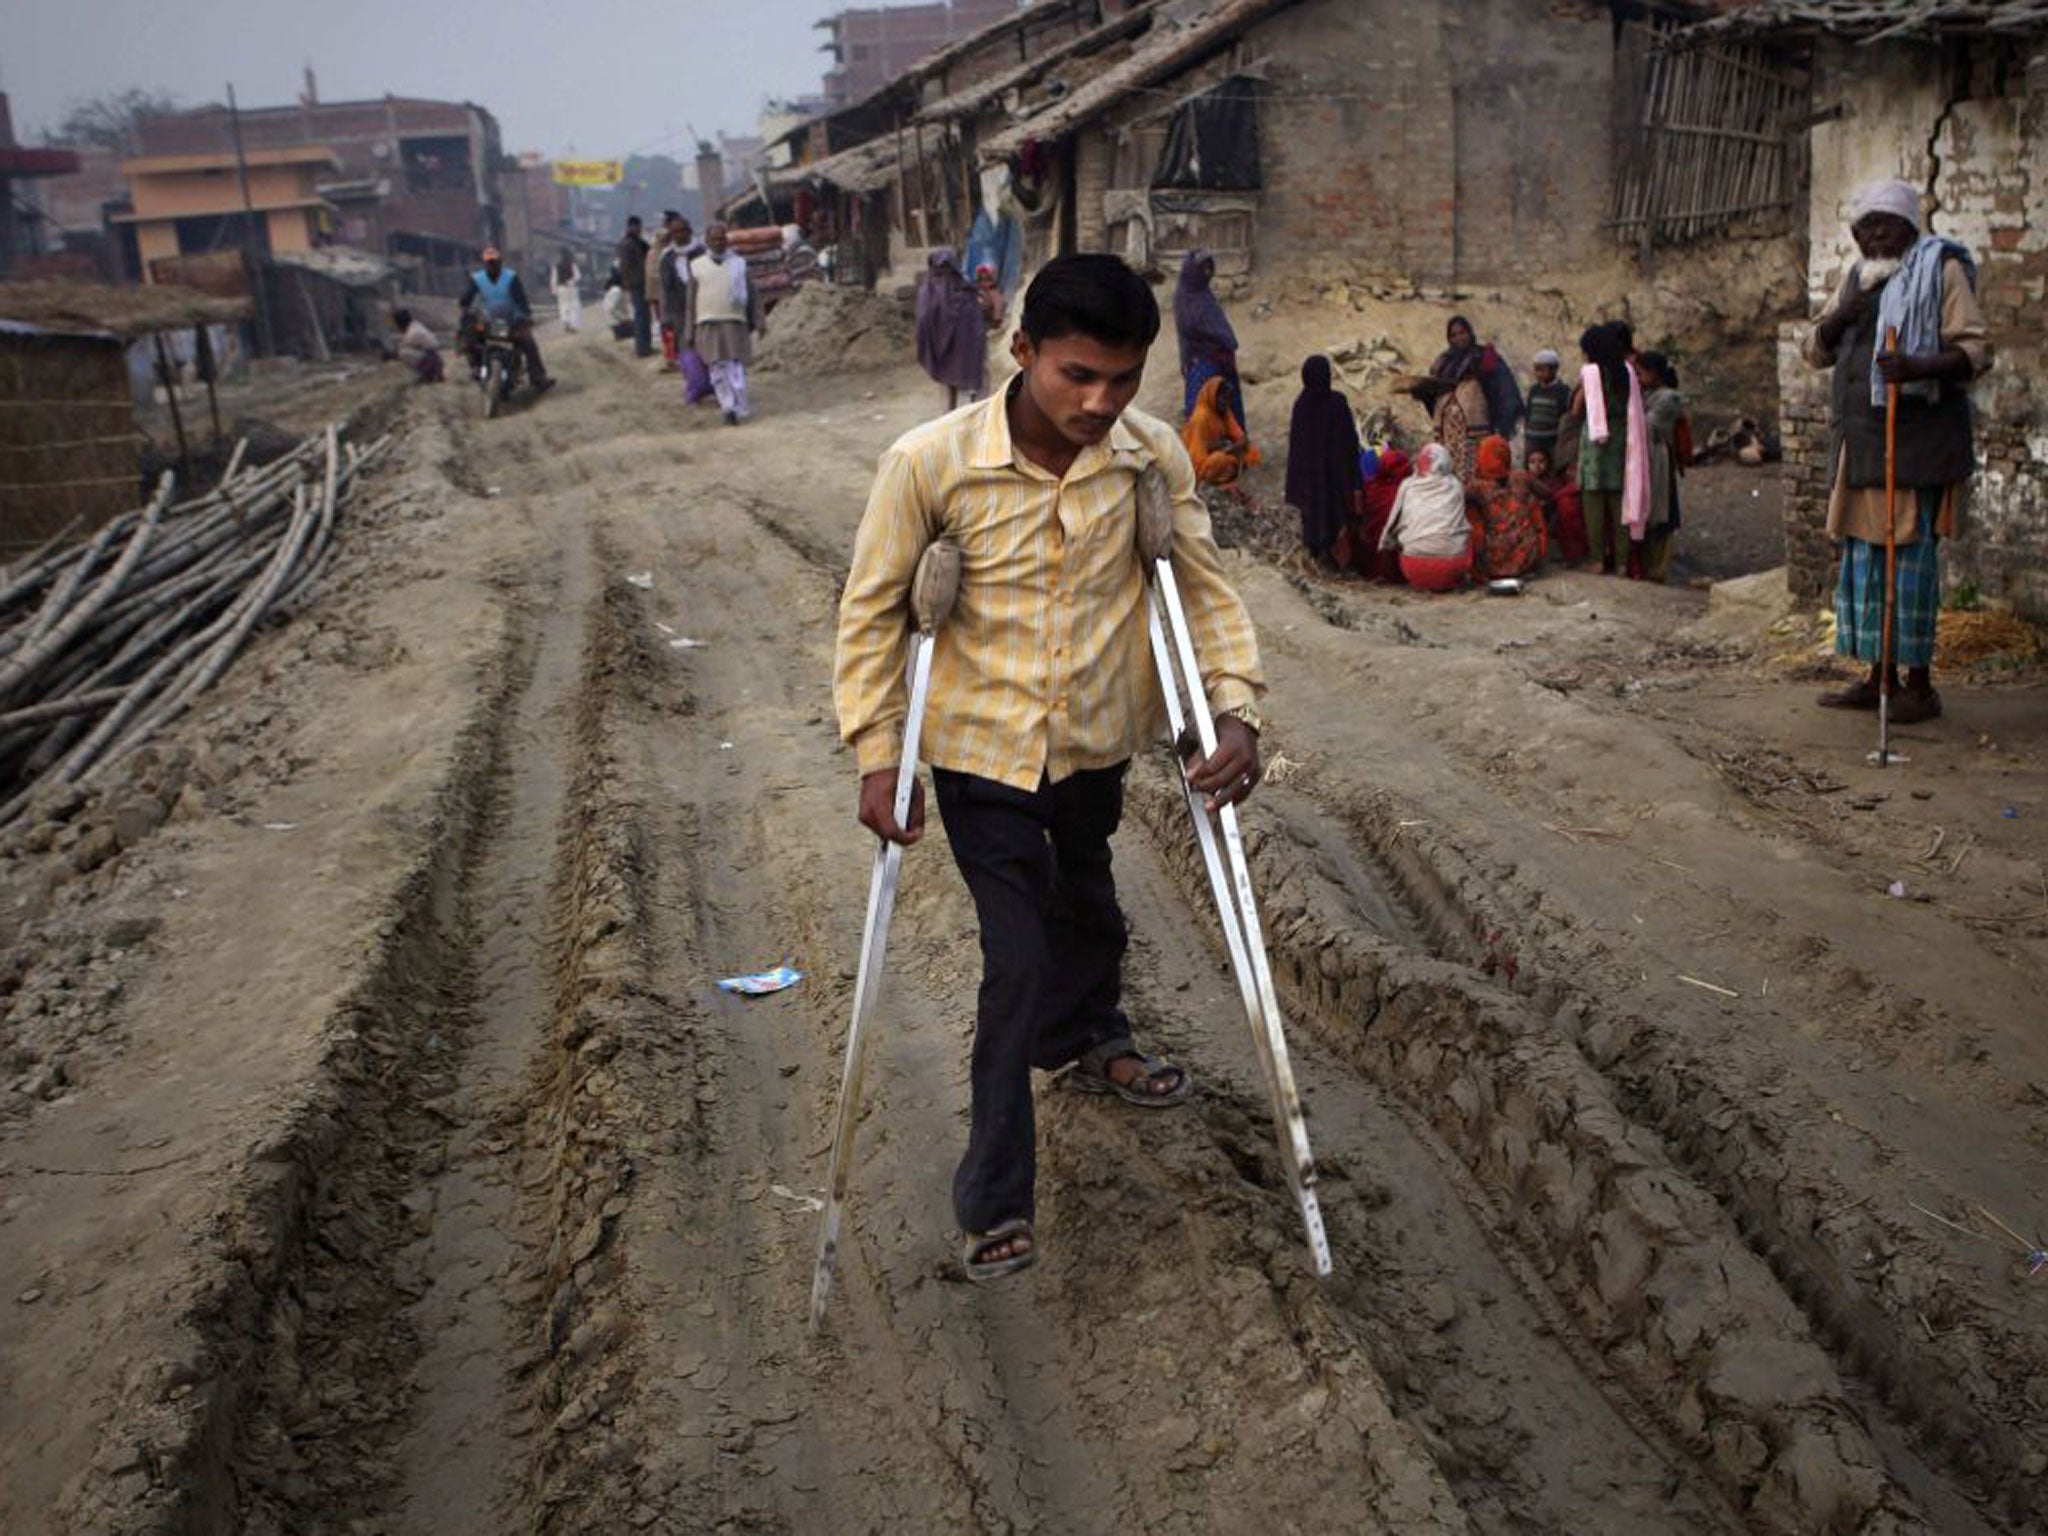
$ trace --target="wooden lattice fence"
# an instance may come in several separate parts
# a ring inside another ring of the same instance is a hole
[[[1622,111],[1611,219],[1618,240],[1645,248],[1692,242],[1740,227],[1767,228],[1786,219],[1798,196],[1810,100],[1809,83],[1804,71],[1766,47],[1732,42],[1672,51],[1659,46],[1659,34],[1637,24],[1628,28],[1618,58],[1617,101]]]

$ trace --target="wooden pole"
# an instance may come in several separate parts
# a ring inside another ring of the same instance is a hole
[[[243,245],[245,263],[254,301],[255,331],[259,353],[265,356],[274,355],[275,347],[266,300],[262,258],[257,242],[257,229],[237,102],[231,81],[227,87],[230,127],[245,218]]]
[[[165,389],[179,450],[180,479],[189,479],[190,453],[174,382],[172,369],[161,331],[152,336],[159,377]]]
[[[195,359],[205,384],[210,417],[213,442],[219,443],[223,435],[220,416],[216,378],[218,367],[207,326],[201,324],[195,326]]]

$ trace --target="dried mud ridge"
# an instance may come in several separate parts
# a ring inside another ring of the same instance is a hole
[[[1471,1174],[1483,1221],[1518,1244],[1640,1406],[1703,1463],[1752,1528],[1787,1531],[1946,1528],[1922,1508],[1921,1493],[1943,1482],[1991,1528],[2031,1529],[2047,1504],[2038,1422],[1997,1417],[1924,1342],[1915,1308],[1934,1306],[1947,1329],[1977,1324],[2008,1371],[2036,1369],[2042,1343],[1947,1286],[1936,1262],[1915,1273],[1925,1293],[1869,1287],[1856,1274],[1873,1236],[1862,1198],[1809,1164],[1795,1175],[1782,1113],[1734,1104],[1709,1068],[1641,1019],[1603,1015],[1596,1002],[1530,965],[1533,925],[1556,950],[1581,942],[1554,922],[1515,924],[1502,893],[1445,839],[1383,803],[1353,818],[1342,857],[1367,859],[1403,897],[1423,948],[1361,930],[1352,898],[1326,874],[1328,825],[1304,832],[1270,804],[1249,835],[1275,969],[1291,1019],[1382,1087]],[[1165,850],[1191,905],[1207,890],[1181,805],[1161,772],[1132,807]]]
[[[468,1405],[521,1445],[514,1484],[476,1491],[546,1510],[578,1459],[576,1431],[621,1384],[603,1299],[609,1266],[606,1239],[633,1184],[633,1156],[611,1135],[581,1134],[582,1104],[617,1048],[632,975],[632,855],[621,827],[603,822],[602,757],[594,749],[610,693],[631,655],[615,610],[631,600],[622,586],[570,618],[586,632],[570,736],[580,768],[556,836],[535,840],[555,864],[540,898],[550,936],[550,1025],[534,1045],[517,1095],[479,1113],[460,1090],[464,1056],[479,1022],[479,940],[505,914],[479,897],[479,873],[505,828],[513,716],[532,679],[540,603],[530,606],[499,680],[467,729],[425,845],[383,923],[377,950],[352,994],[326,1023],[318,1087],[250,1161],[223,1229],[207,1235],[214,1277],[190,1318],[193,1356],[139,1368],[68,1519],[71,1529],[126,1533],[219,1530],[294,1532],[385,1529],[401,1493],[400,1449],[422,1391],[424,1340],[411,1310],[438,1283],[424,1239],[436,1226],[437,1185],[456,1156],[495,1164],[492,1180],[516,1187],[515,1261],[499,1278],[512,1341],[498,1399]],[[527,1522],[510,1515],[474,1527],[507,1529]],[[129,1498],[139,1468],[149,1492]]]
[[[811,850],[790,849],[749,787],[698,767],[698,803],[649,804],[649,726],[695,715],[697,681],[653,640],[641,595],[592,576],[627,564],[603,542],[561,556],[553,593],[527,603],[360,984],[326,1024],[319,1084],[251,1163],[205,1247],[211,1269],[188,1357],[140,1366],[72,1508],[71,1529],[105,1532],[816,1529],[821,1498],[840,1529],[1243,1529],[1279,1504],[1319,1529],[1364,1506],[1390,1531],[1532,1529],[1573,1490],[1517,1485],[1533,1394],[1504,1411],[1445,1334],[1468,1300],[1443,1282],[1420,1287],[1375,1216],[1394,1197],[1351,1152],[1324,1167],[1339,1280],[1308,1277],[1255,1079],[1209,1071],[1194,1114],[1153,1119],[1065,1103],[1041,1117],[1042,1265],[1022,1291],[965,1294],[950,1263],[918,1262],[931,1215],[923,1192],[865,1183],[830,1339],[800,1339],[810,1222],[760,1222],[768,1158],[816,1163],[836,1076],[811,1064],[787,1129],[742,1095],[793,1071],[760,1036],[721,1029],[686,982],[765,922],[814,960],[815,1011],[843,1020],[855,926]],[[2040,1415],[2023,1411],[2045,1345],[1991,1300],[1955,1292],[1930,1246],[1829,1173],[1789,1099],[1740,1103],[1717,1069],[1644,1020],[1610,1015],[1572,980],[1600,951],[1511,870],[1485,870],[1388,800],[1335,812],[1277,789],[1251,815],[1254,870],[1291,1023],[1329,1098],[1348,1094],[1431,1162],[1512,1288],[1502,1327],[1543,1336],[1564,1403],[1607,1408],[1661,1495],[1644,1529],[1871,1532],[2035,1528],[2042,1512]],[[1207,888],[1164,769],[1145,764],[1131,776],[1131,901],[1167,930],[1133,952],[1136,1004],[1165,1016],[1210,927]],[[972,936],[960,895],[922,871],[908,881],[891,955],[912,1024],[942,1028]],[[738,509],[770,535],[750,556],[802,613],[830,606],[840,555],[742,495]],[[711,848],[777,866],[780,889],[723,906]],[[907,1135],[951,1134],[957,1079],[925,1067]],[[1920,1342],[1922,1314],[1972,1353],[1968,1372]],[[1129,1447],[1114,1488],[1079,1446]],[[891,1140],[880,1111],[863,1133],[879,1165]],[[460,1350],[430,1308],[462,1306]],[[467,1499],[463,1521],[438,1521],[433,1499]],[[805,1062],[839,1042],[788,1037]],[[1159,1258],[1193,1254],[1200,1285]]]

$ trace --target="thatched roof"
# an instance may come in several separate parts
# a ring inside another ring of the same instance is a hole
[[[118,285],[65,280],[0,282],[0,319],[53,331],[96,331],[131,337],[203,324],[227,323],[245,318],[252,312],[248,298],[221,298],[195,289],[170,285]]]
[[[1212,0],[1205,6],[1195,3],[1162,7],[1152,28],[1134,42],[1128,56],[1070,91],[980,141],[976,149],[984,164],[1015,154],[1025,141],[1060,139],[1147,90],[1160,86],[1223,50],[1254,25],[1298,0]]]
[[[1940,35],[2048,35],[2048,0],[1754,0],[1710,21],[1677,30],[1671,38],[1678,47],[1725,38],[1748,38],[1781,34],[1829,35],[1870,43],[1890,38],[1927,38]]]

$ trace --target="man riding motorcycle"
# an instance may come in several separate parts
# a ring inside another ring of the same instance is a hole
[[[537,395],[552,387],[555,381],[546,371],[531,325],[531,307],[518,275],[504,267],[501,254],[494,245],[483,248],[481,268],[473,272],[459,302],[464,349],[473,371],[478,365],[482,331],[490,320],[510,320],[514,342],[520,352]]]

